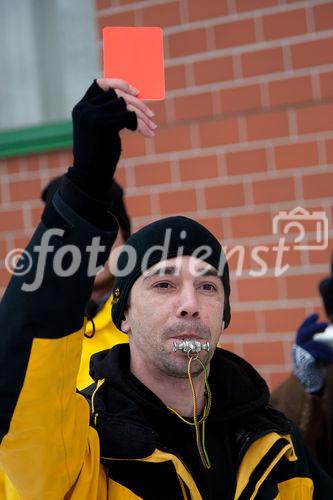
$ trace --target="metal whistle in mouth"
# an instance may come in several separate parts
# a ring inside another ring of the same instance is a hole
[[[173,352],[176,352],[178,349],[188,355],[194,353],[192,354],[197,354],[204,350],[208,352],[210,349],[210,344],[208,341],[203,343],[197,340],[196,340],[186,339],[188,340],[174,341],[173,344]]]

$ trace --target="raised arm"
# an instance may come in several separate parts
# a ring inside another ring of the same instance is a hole
[[[84,310],[90,296],[97,267],[105,263],[117,233],[118,223],[108,211],[108,194],[120,153],[119,131],[123,128],[136,129],[140,119],[140,130],[148,136],[150,122],[145,109],[138,111],[142,104],[135,97],[135,92],[125,82],[102,80],[94,83],[73,110],[73,144],[74,162],[63,179],[62,186],[45,209],[41,220],[18,266],[24,266],[25,260],[31,268],[24,274],[14,273],[0,305],[0,463],[23,498],[62,499],[87,468],[84,464],[88,454],[98,453],[97,437],[89,426],[89,408],[84,399],[74,391],[79,366],[82,338],[84,331]],[[93,498],[97,490],[96,480],[91,480],[91,490],[86,498]]]

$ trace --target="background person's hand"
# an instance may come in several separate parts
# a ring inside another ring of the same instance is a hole
[[[312,355],[316,362],[329,363],[333,363],[333,349],[328,345],[322,342],[317,341],[313,340],[314,334],[323,332],[327,327],[327,323],[319,321],[319,314],[314,313],[307,317],[304,321],[300,326],[297,332],[296,337],[296,344],[301,347]]]
[[[315,313],[305,319],[297,331],[296,336],[296,342],[292,349],[293,370],[295,375],[302,384],[307,392],[313,393],[318,391],[324,386],[325,376],[323,366],[329,363],[333,363],[333,349],[327,344],[313,340],[314,335],[324,331],[328,324],[319,321],[319,315]]]

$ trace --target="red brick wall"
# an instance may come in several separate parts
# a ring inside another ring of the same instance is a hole
[[[328,273],[332,244],[333,188],[333,5],[332,1],[262,0],[148,0],[144,2],[127,0],[96,0],[96,13],[99,32],[104,25],[163,26],[165,35],[166,77],[167,99],[153,104],[159,126],[154,140],[147,140],[136,134],[125,134],[123,141],[124,156],[117,176],[127,190],[127,202],[135,227],[162,216],[179,213],[195,218],[209,227],[229,250],[238,245],[244,246],[244,263],[242,276],[233,276],[232,299],[233,316],[231,325],[224,335],[224,345],[252,361],[273,387],[290,370],[289,353],[295,329],[304,316],[314,310],[322,311],[317,289],[318,280]],[[4,207],[0,217],[0,250],[2,254],[25,239],[37,221],[41,205],[37,198],[42,185],[70,160],[66,153],[3,162],[1,169],[4,173],[1,191]],[[289,211],[299,205],[309,210],[325,210],[329,219],[330,245],[326,251],[291,251],[283,259],[292,267],[280,277],[274,277],[277,236],[272,234],[272,218],[281,210]],[[250,254],[259,245],[266,245],[266,252],[260,254],[270,266],[263,277],[250,276],[249,271],[259,270]],[[235,275],[237,261],[235,254],[229,261]],[[2,287],[7,279],[1,268]]]

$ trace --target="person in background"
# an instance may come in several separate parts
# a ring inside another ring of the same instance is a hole
[[[319,320],[319,315],[315,313],[306,318],[297,331],[295,344],[292,348],[293,371],[289,378],[273,391],[270,402],[272,406],[287,415],[299,428],[310,451],[328,474],[333,478],[333,349],[330,344],[315,339],[314,335],[324,332],[329,338],[333,332],[333,258],[332,256],[331,275],[319,283],[319,290],[329,324]]]

